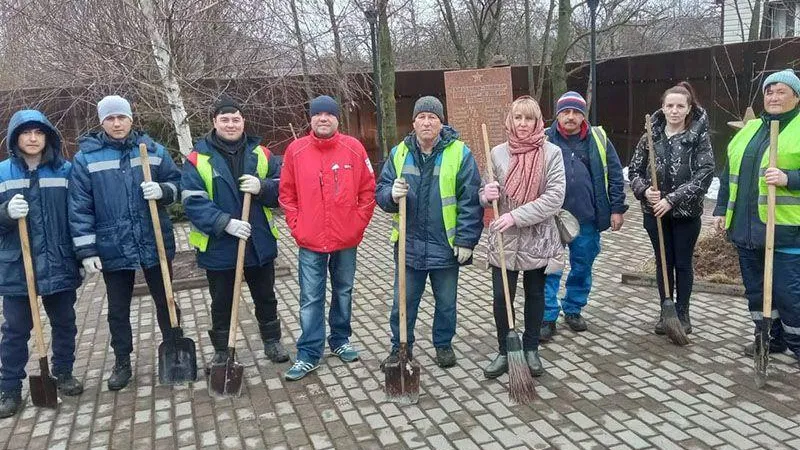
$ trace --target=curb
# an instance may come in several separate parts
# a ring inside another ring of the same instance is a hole
[[[693,292],[700,292],[736,296],[743,297],[745,292],[744,286],[735,284],[730,284],[714,283],[705,281],[695,280],[693,286]],[[649,287],[657,287],[657,283],[655,275],[633,272],[623,272],[621,275],[621,284]]]

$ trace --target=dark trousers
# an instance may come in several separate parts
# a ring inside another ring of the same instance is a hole
[[[31,311],[28,298],[24,296],[3,296],[3,310],[4,322],[2,326],[2,339],[0,343],[0,390],[6,391],[22,389],[22,380],[26,377],[25,367],[28,361],[28,344],[33,326]],[[76,290],[69,290],[49,295],[42,296],[42,302],[46,313],[49,318],[52,330],[53,374],[71,373],[75,359],[75,339],[77,332],[75,310]]]
[[[524,314],[525,330],[522,337],[523,349],[526,351],[538,349],[539,341],[539,333],[544,315],[545,301],[545,268],[523,271],[523,285],[525,297],[524,304]],[[493,297],[493,308],[500,354],[504,356],[507,352],[506,340],[509,330],[507,311],[502,280],[502,272],[500,268],[492,267]],[[512,310],[512,316],[514,317],[514,301],[519,271],[507,271]]]
[[[654,249],[655,256],[656,270],[660,300],[661,303],[668,298],[676,298],[676,308],[681,312],[688,312],[689,304],[693,286],[693,253],[701,228],[701,218],[682,218],[662,217],[662,223],[669,284],[669,295],[665,292],[664,287],[656,219],[653,215],[644,213],[643,225],[648,234]]]
[[[133,349],[132,330],[130,319],[130,312],[135,274],[135,270],[119,270],[115,271],[102,272],[106,287],[108,299],[108,320],[111,336],[111,346],[117,359],[128,358]],[[171,336],[171,327],[163,281],[160,266],[156,266],[142,270],[151,296],[154,301],[158,324],[164,341]],[[176,302],[175,306],[179,323],[181,312]],[[169,266],[170,278],[172,275],[171,260]]]
[[[255,308],[255,314],[259,324],[266,324],[277,320],[277,302],[274,290],[274,280],[275,276],[274,263],[270,263],[264,266],[244,267],[244,278],[248,285]],[[235,277],[235,269],[227,270],[207,270],[206,273],[209,284],[209,289],[212,300],[211,306],[212,318],[212,330],[221,333],[229,332]]]
[[[784,344],[800,358],[800,255],[785,253],[775,250],[773,264],[773,292],[772,315],[773,320],[771,334],[772,345],[780,347]],[[738,248],[740,266],[750,313],[756,328],[756,334],[761,329],[763,316],[763,288],[765,253],[764,249],[751,250]]]

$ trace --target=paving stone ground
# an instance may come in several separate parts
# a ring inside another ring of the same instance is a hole
[[[800,371],[795,360],[787,354],[773,357],[768,385],[760,391],[753,386],[752,361],[741,354],[742,345],[751,339],[752,328],[743,298],[695,293],[692,306],[692,345],[679,349],[651,332],[658,313],[654,289],[621,285],[619,272],[637,268],[652,252],[641,222],[639,206],[632,205],[622,232],[603,234],[603,250],[596,263],[591,301],[584,311],[590,330],[577,335],[562,325],[556,338],[541,349],[547,373],[537,380],[537,400],[529,405],[513,405],[507,394],[507,377],[485,381],[481,369],[496,353],[491,303],[491,283],[488,271],[475,265],[462,271],[459,288],[459,331],[454,343],[459,365],[446,371],[435,366],[431,341],[432,295],[427,288],[419,317],[415,355],[423,367],[420,403],[402,408],[384,401],[383,376],[378,367],[388,348],[388,316],[393,268],[388,240],[389,215],[377,210],[359,252],[353,308],[353,343],[361,352],[361,361],[347,365],[334,357],[324,358],[318,371],[298,382],[285,382],[281,375],[289,366],[265,361],[251,302],[245,302],[240,312],[239,359],[245,366],[245,384],[240,399],[211,399],[204,377],[189,387],[159,386],[156,374],[158,334],[151,298],[135,297],[132,309],[135,338],[135,377],[129,387],[117,393],[108,391],[105,381],[114,362],[110,351],[104,288],[100,277],[89,278],[79,292],[76,376],[85,382],[86,390],[79,398],[64,398],[57,411],[35,408],[26,397],[26,408],[14,418],[0,420],[0,448],[18,449],[314,448],[366,449],[379,448],[493,449],[498,448],[620,449],[677,448],[753,449],[800,449]],[[281,222],[281,256],[293,269],[293,277],[280,279],[276,287],[286,346],[292,351],[299,332],[295,245]],[[197,343],[199,361],[209,360],[213,352],[208,336],[210,296],[205,288],[177,293],[183,312],[185,334]],[[187,248],[184,227],[179,232],[180,248]],[[39,371],[32,356],[29,371]]]

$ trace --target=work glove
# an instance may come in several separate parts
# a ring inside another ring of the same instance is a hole
[[[250,193],[254,195],[259,195],[261,191],[261,181],[255,176],[245,174],[247,175],[243,175],[239,178],[240,184],[239,190],[243,192]]]
[[[97,256],[93,256],[91,257],[87,257],[82,260],[82,265],[84,270],[87,274],[91,274],[96,273],[102,270],[102,264],[100,258]]]
[[[392,187],[391,194],[392,198],[395,203],[399,203],[399,200],[407,196],[409,188],[408,184],[405,179],[398,178],[395,179]]]
[[[7,207],[7,211],[10,218],[15,220],[27,216],[29,209],[28,203],[24,198],[22,194],[17,194],[12,197],[8,203]]]
[[[251,234],[251,226],[248,222],[236,219],[230,219],[224,230],[229,234],[239,239],[247,240]]]
[[[158,200],[163,197],[163,193],[159,183],[152,181],[148,182],[144,181],[140,185],[143,191],[143,196],[145,200]]]
[[[454,254],[458,260],[459,264],[463,264],[467,262],[472,255],[473,251],[472,249],[462,247],[454,246]]]
[[[500,196],[500,189],[498,181],[494,181],[489,183],[484,186],[483,195],[487,203],[497,200],[499,200]]]

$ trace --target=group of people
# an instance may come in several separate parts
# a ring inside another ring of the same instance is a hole
[[[135,270],[141,267],[154,302],[163,340],[172,333],[147,201],[156,201],[170,265],[176,251],[173,230],[166,207],[180,199],[191,224],[189,244],[196,249],[198,266],[206,270],[211,300],[211,329],[207,332],[216,352],[209,364],[223,364],[228,358],[228,338],[238,242],[246,240],[244,277],[250,289],[266,357],[277,364],[291,359],[283,346],[274,287],[278,234],[272,209],[280,207],[298,248],[300,335],[293,364],[284,374],[285,380],[298,380],[317,369],[325,351],[325,296],[328,276],[331,286],[327,344],[332,354],[349,363],[360,357],[350,340],[352,297],[358,247],[376,206],[395,215],[390,237],[397,254],[399,201],[407,201],[406,267],[395,269],[390,351],[380,367],[399,360],[398,270],[406,270],[408,357],[413,359],[414,327],[424,290],[429,278],[434,298],[433,338],[437,365],[445,369],[457,364],[452,342],[456,332],[459,269],[470,262],[483,230],[484,207],[496,201],[501,215],[489,227],[488,237],[498,354],[483,371],[488,379],[508,372],[506,338],[509,329],[499,260],[504,255],[512,300],[521,275],[524,289],[523,350],[532,376],[544,374],[538,345],[553,338],[560,311],[570,329],[580,333],[588,328],[581,314],[592,288],[592,266],[600,250],[600,232],[622,229],[626,210],[623,172],[616,150],[602,127],[588,123],[586,100],[574,91],[558,98],[553,124],[546,129],[539,104],[527,95],[513,101],[505,119],[507,141],[490,150],[494,179],[482,176],[472,152],[446,122],[442,102],[431,95],[418,99],[412,113],[413,131],[392,149],[376,181],[366,149],[356,138],[338,132],[339,104],[327,95],[309,102],[310,133],[289,143],[282,161],[246,132],[243,107],[226,96],[213,104],[212,129],[198,141],[180,170],[164,147],[132,127],[133,114],[128,100],[108,95],[96,105],[102,130],[82,136],[73,162],[64,160],[58,131],[39,110],[23,110],[12,115],[7,136],[8,159],[0,163],[0,286],[4,318],[0,348],[0,418],[19,411],[32,319],[21,258],[18,219],[29,216],[36,285],[52,327],[53,369],[61,395],[79,395],[84,387],[73,375],[76,329],[74,306],[83,271],[102,274],[107,289],[109,326],[115,363],[107,383],[110,390],[123,389],[132,379],[130,311]],[[790,69],[769,75],[764,82],[764,115],[746,125],[731,141],[715,216],[738,249],[749,305],[758,333],[761,317],[766,183],[778,186],[774,326],[770,351],[790,349],[800,357],[800,183],[800,80]],[[663,222],[668,280],[659,279],[660,304],[676,292],[678,316],[687,334],[691,332],[689,309],[693,279],[692,253],[700,231],[704,196],[715,170],[707,116],[688,82],[667,89],[651,123],[659,190],[652,188],[646,136],[638,143],[630,165],[630,187],[643,208],[643,222],[658,257],[657,217]],[[768,121],[781,121],[778,169],[767,168]],[[559,216],[569,213],[579,225],[570,242],[563,242]],[[570,270],[560,303],[558,297],[566,245],[569,249]],[[139,145],[146,145],[153,181],[144,181]],[[256,207],[242,218],[244,195],[251,194]],[[663,318],[655,326],[655,334],[664,334]],[[498,247],[497,234],[504,233],[504,247]]]

